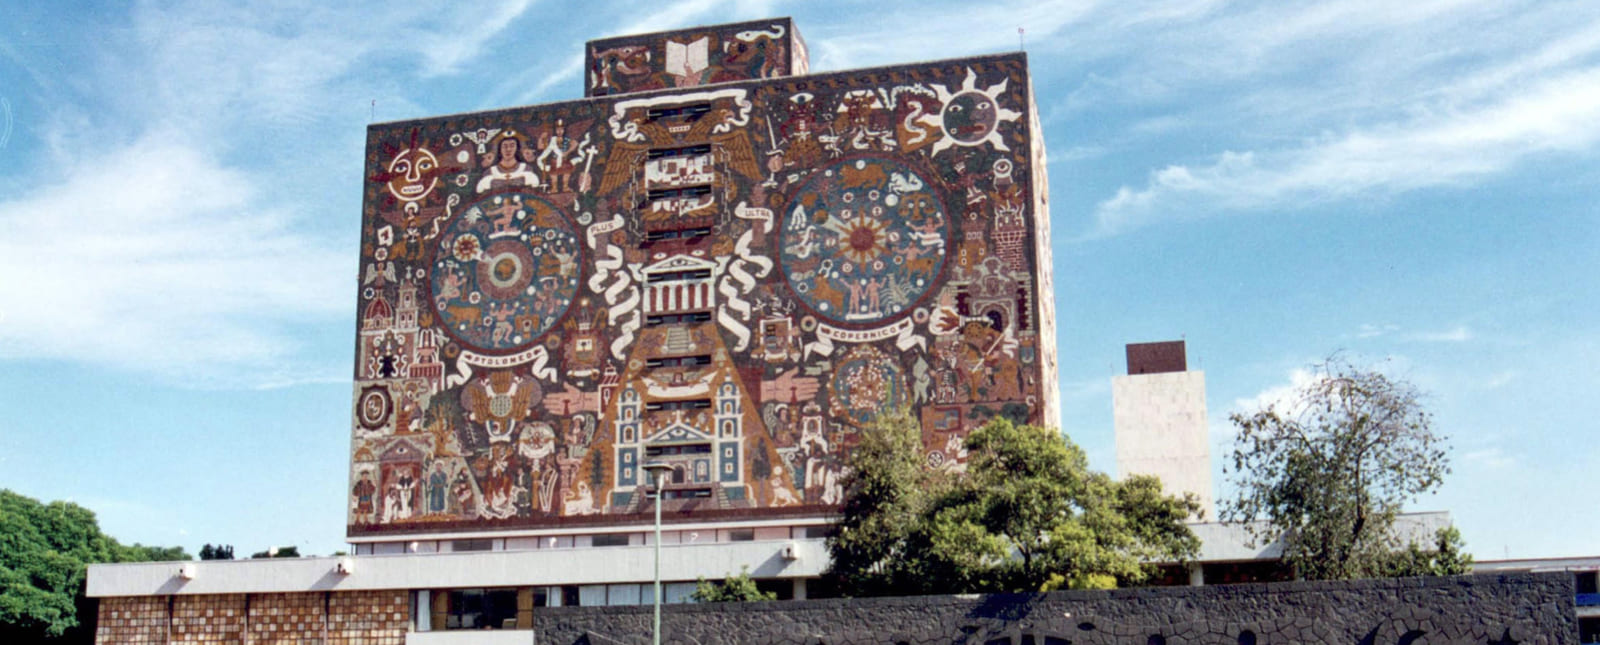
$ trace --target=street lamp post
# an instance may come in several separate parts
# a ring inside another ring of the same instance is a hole
[[[661,511],[663,499],[662,479],[671,468],[668,464],[660,462],[650,462],[642,465],[648,473],[655,493],[654,530],[654,577],[652,645],[660,645],[662,591],[660,567],[661,555]]]

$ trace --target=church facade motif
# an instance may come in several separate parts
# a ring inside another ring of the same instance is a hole
[[[963,436],[992,417],[1056,425],[1056,374],[1044,154],[1022,53],[805,76],[805,47],[786,19],[589,43],[585,100],[376,125],[368,128],[348,515],[350,536],[542,528],[644,520],[645,462],[671,466],[663,497],[672,517],[710,520],[827,515],[840,503],[845,455],[884,410],[905,407],[922,420],[929,468],[964,468]]]

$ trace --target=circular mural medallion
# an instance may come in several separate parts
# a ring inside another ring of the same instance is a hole
[[[378,430],[388,422],[394,408],[391,396],[387,388],[380,385],[364,386],[359,394],[356,407],[358,420],[361,426],[368,430]]]
[[[833,415],[861,425],[871,423],[881,411],[897,409],[904,400],[904,383],[901,369],[885,354],[869,345],[862,345],[854,348],[841,360],[829,383]]]
[[[572,226],[556,207],[533,194],[500,194],[466,207],[439,236],[430,278],[434,306],[446,331],[463,344],[481,351],[508,352],[530,345],[553,326],[567,310],[579,287],[580,245]]]
[[[893,319],[905,313],[933,286],[943,266],[949,219],[942,198],[923,176],[903,163],[887,159],[859,158],[836,163],[815,174],[796,193],[785,214],[781,254],[786,280],[802,302],[824,319],[845,324],[868,324]]]

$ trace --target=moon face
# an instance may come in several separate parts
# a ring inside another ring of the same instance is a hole
[[[423,148],[401,150],[388,165],[390,178],[386,185],[390,193],[397,199],[408,202],[419,200],[427,196],[437,185],[437,171],[439,164],[434,154]]]
[[[944,129],[950,137],[964,144],[974,144],[987,138],[997,125],[998,115],[993,100],[982,92],[968,91],[956,95],[946,104],[942,113]]]

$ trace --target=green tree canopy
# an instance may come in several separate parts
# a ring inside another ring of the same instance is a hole
[[[1431,571],[1463,573],[1470,558],[1462,559],[1459,534],[1440,534],[1438,548],[1406,547],[1393,525],[1404,504],[1437,488],[1449,470],[1445,439],[1433,431],[1431,415],[1420,405],[1420,395],[1413,385],[1335,356],[1313,367],[1312,378],[1284,404],[1271,404],[1255,413],[1230,415],[1239,432],[1231,457],[1230,479],[1238,491],[1237,498],[1224,502],[1221,515],[1226,521],[1243,522],[1259,544],[1283,537],[1285,561],[1307,579],[1341,579],[1399,575],[1418,575]]]
[[[1150,477],[1132,477],[1122,483],[1089,469],[1084,452],[1053,429],[1015,424],[1000,417],[967,436],[968,463],[965,472],[924,469],[920,424],[906,412],[885,413],[862,437],[850,458],[842,516],[828,542],[832,558],[828,578],[849,596],[1050,590],[1057,588],[1095,588],[1140,582],[1149,576],[1151,560],[1177,561],[1192,557],[1200,543],[1181,521],[1199,508],[1195,499],[1161,495],[1159,481]]]
[[[83,598],[87,564],[94,563],[190,559],[182,548],[123,545],[100,531],[93,512],[70,502],[57,501],[46,503],[0,488],[0,642],[92,642],[93,634],[80,629],[80,610],[93,606]]]
[[[747,569],[742,569],[738,575],[730,575],[720,582],[712,582],[700,577],[691,598],[697,602],[732,602],[765,601],[777,599],[775,593],[760,590],[754,580],[749,577]]]

